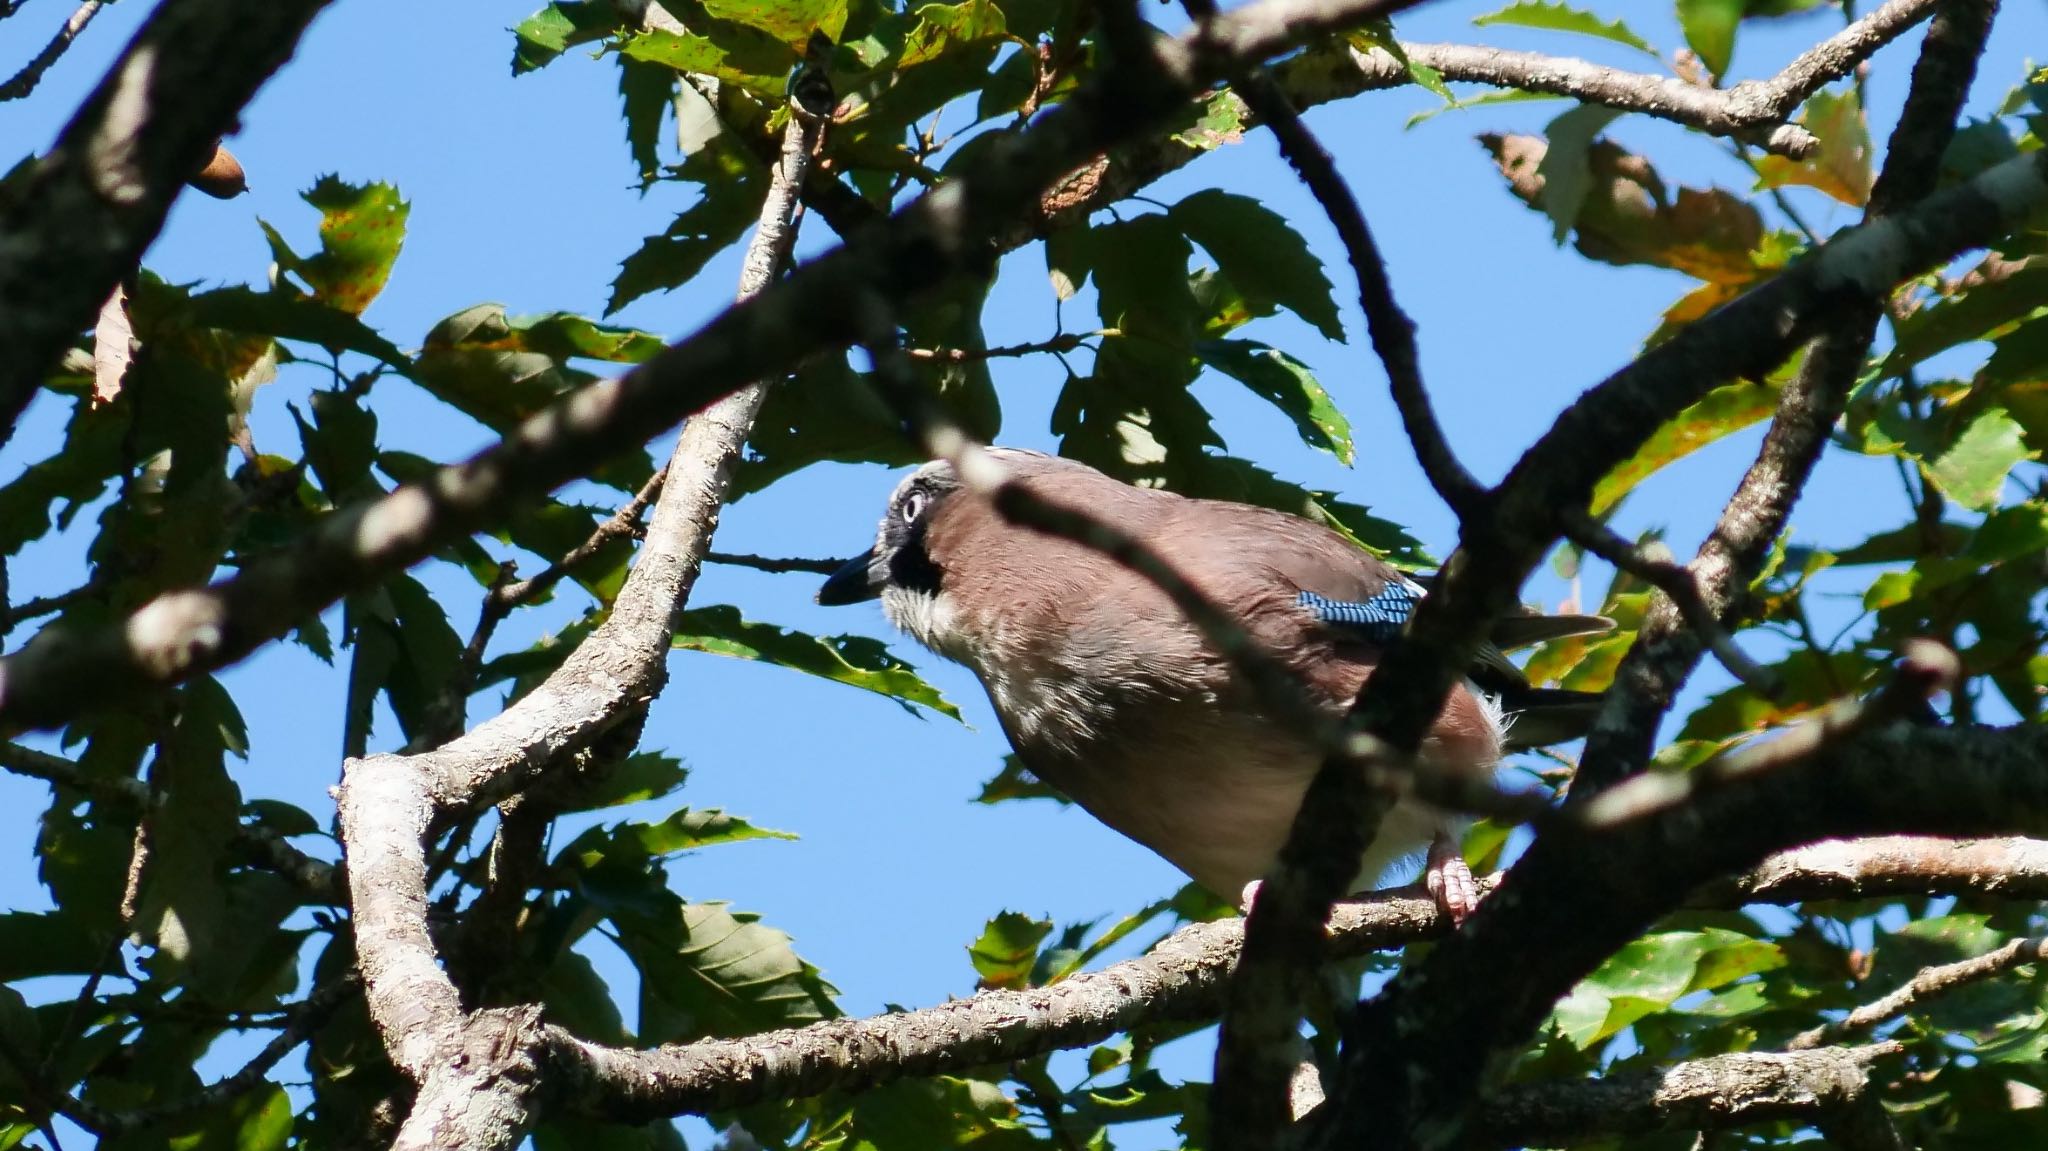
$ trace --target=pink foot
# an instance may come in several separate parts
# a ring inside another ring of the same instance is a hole
[[[1477,907],[1479,900],[1478,888],[1457,843],[1447,835],[1438,834],[1432,842],[1428,854],[1425,876],[1427,889],[1454,924],[1461,924]]]

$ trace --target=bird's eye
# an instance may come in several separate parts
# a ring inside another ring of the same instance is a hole
[[[924,492],[914,490],[905,494],[899,508],[899,517],[906,525],[915,523],[925,511],[930,497]]]

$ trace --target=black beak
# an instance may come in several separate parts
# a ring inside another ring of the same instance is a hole
[[[887,581],[888,572],[885,564],[879,561],[875,550],[871,549],[850,560],[831,575],[816,593],[816,603],[826,606],[842,606],[867,601],[879,597]]]

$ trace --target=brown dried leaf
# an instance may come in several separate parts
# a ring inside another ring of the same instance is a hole
[[[1652,165],[1642,158],[1602,139],[1587,150],[1591,187],[1573,225],[1574,244],[1587,257],[1616,265],[1646,264],[1674,269],[1713,283],[1738,284],[1754,280],[1760,272],[1755,252],[1765,235],[1763,221],[1754,208],[1727,190],[1679,188],[1675,202]],[[1544,180],[1537,172],[1548,147],[1540,137],[1488,135],[1480,137],[1516,196],[1533,207],[1540,207]]]

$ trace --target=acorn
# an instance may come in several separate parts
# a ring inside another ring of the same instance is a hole
[[[231,199],[245,192],[247,188],[244,168],[223,144],[217,141],[210,159],[188,182],[193,187],[215,198]]]

